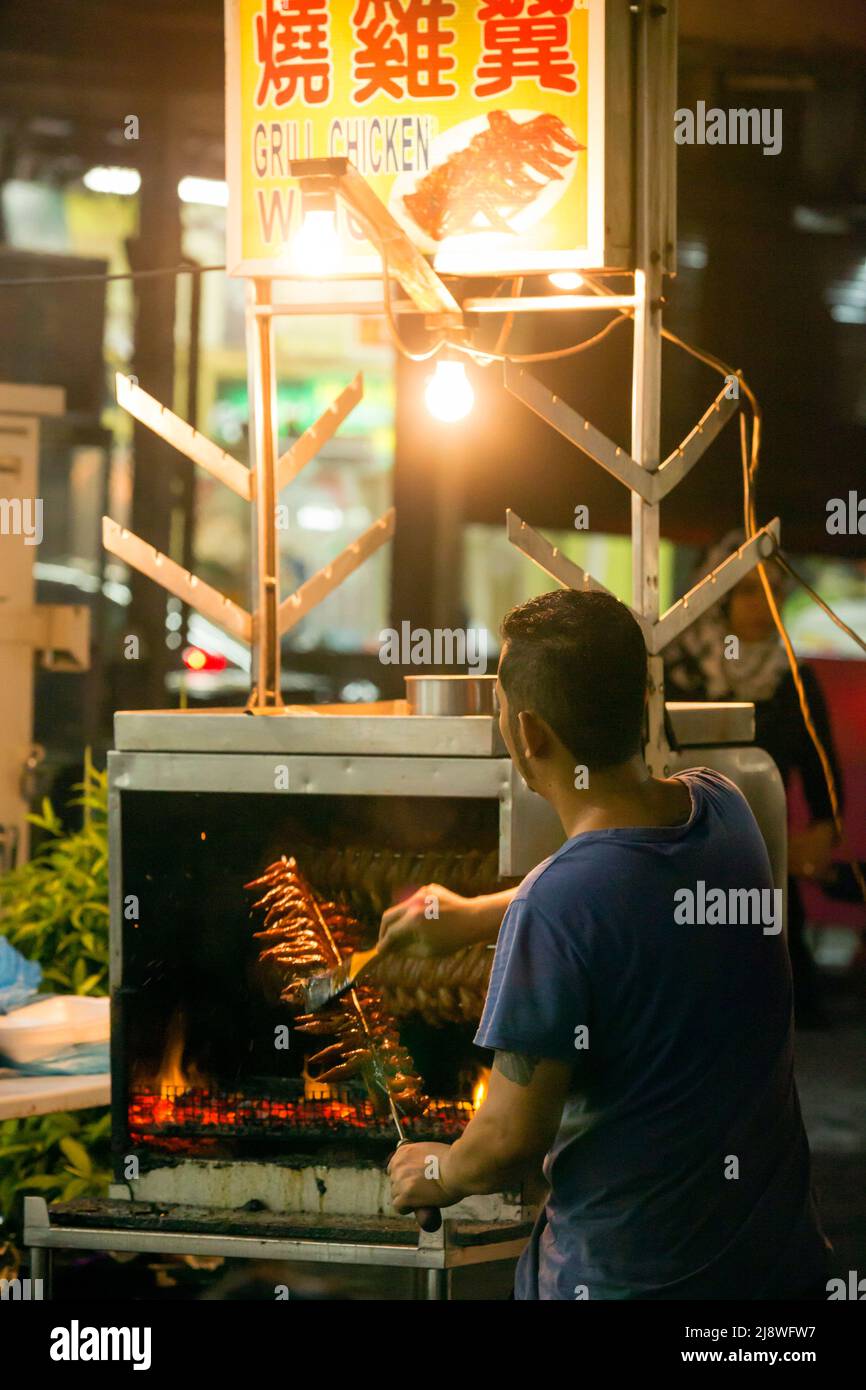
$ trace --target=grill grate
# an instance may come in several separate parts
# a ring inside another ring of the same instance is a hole
[[[216,1138],[285,1138],[288,1134],[315,1139],[372,1136],[394,1138],[394,1126],[388,1111],[379,1111],[370,1100],[332,1086],[328,1095],[279,1097],[241,1092],[220,1092],[198,1087],[185,1088],[165,1086],[158,1088],[137,1087],[130,1093],[128,1113],[130,1136],[136,1143],[163,1137],[179,1139]],[[453,1139],[459,1136],[474,1113],[471,1102],[458,1100],[430,1100],[422,1116],[400,1116],[407,1135],[417,1139]]]

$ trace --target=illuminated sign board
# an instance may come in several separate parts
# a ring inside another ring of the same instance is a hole
[[[288,174],[289,160],[347,155],[439,273],[508,275],[604,264],[605,0],[226,0],[229,268],[234,275],[288,277],[297,273],[290,250],[303,216],[299,186]],[[337,206],[341,273],[353,279],[381,273],[381,261],[346,207]]]

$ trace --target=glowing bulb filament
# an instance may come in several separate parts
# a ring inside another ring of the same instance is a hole
[[[433,417],[445,423],[454,423],[464,418],[471,411],[474,401],[474,392],[462,362],[450,360],[441,360],[426,385],[425,398],[428,409]]]
[[[336,225],[336,216],[334,210],[320,209],[310,209],[305,214],[301,226],[292,243],[292,259],[295,270],[299,273],[314,278],[325,278],[334,273],[340,262],[340,240]]]

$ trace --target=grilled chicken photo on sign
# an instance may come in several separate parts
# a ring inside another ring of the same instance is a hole
[[[531,204],[551,181],[561,179],[577,153],[584,149],[560,117],[546,112],[526,122],[518,122],[502,110],[488,113],[488,128],[474,136],[470,143],[430,170],[403,199],[404,206],[420,230],[435,241],[470,232],[498,231],[514,234],[511,218]]]

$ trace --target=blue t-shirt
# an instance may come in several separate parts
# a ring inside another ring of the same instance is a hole
[[[483,1018],[474,1041],[483,1047],[574,1062],[573,1081],[556,1138],[544,1164],[550,1193],[517,1269],[517,1299],[760,1298],[791,1297],[826,1278],[826,1246],[811,1196],[809,1152],[793,1075],[792,990],[786,942],[767,913],[758,916],[758,895],[732,897],[729,890],[764,890],[763,905],[771,902],[772,877],[764,841],[745,798],[728,779],[706,768],[681,773],[693,801],[689,821],[676,827],[597,830],[572,837],[522,882],[501,927]],[[722,918],[708,906],[714,889],[726,890]]]

